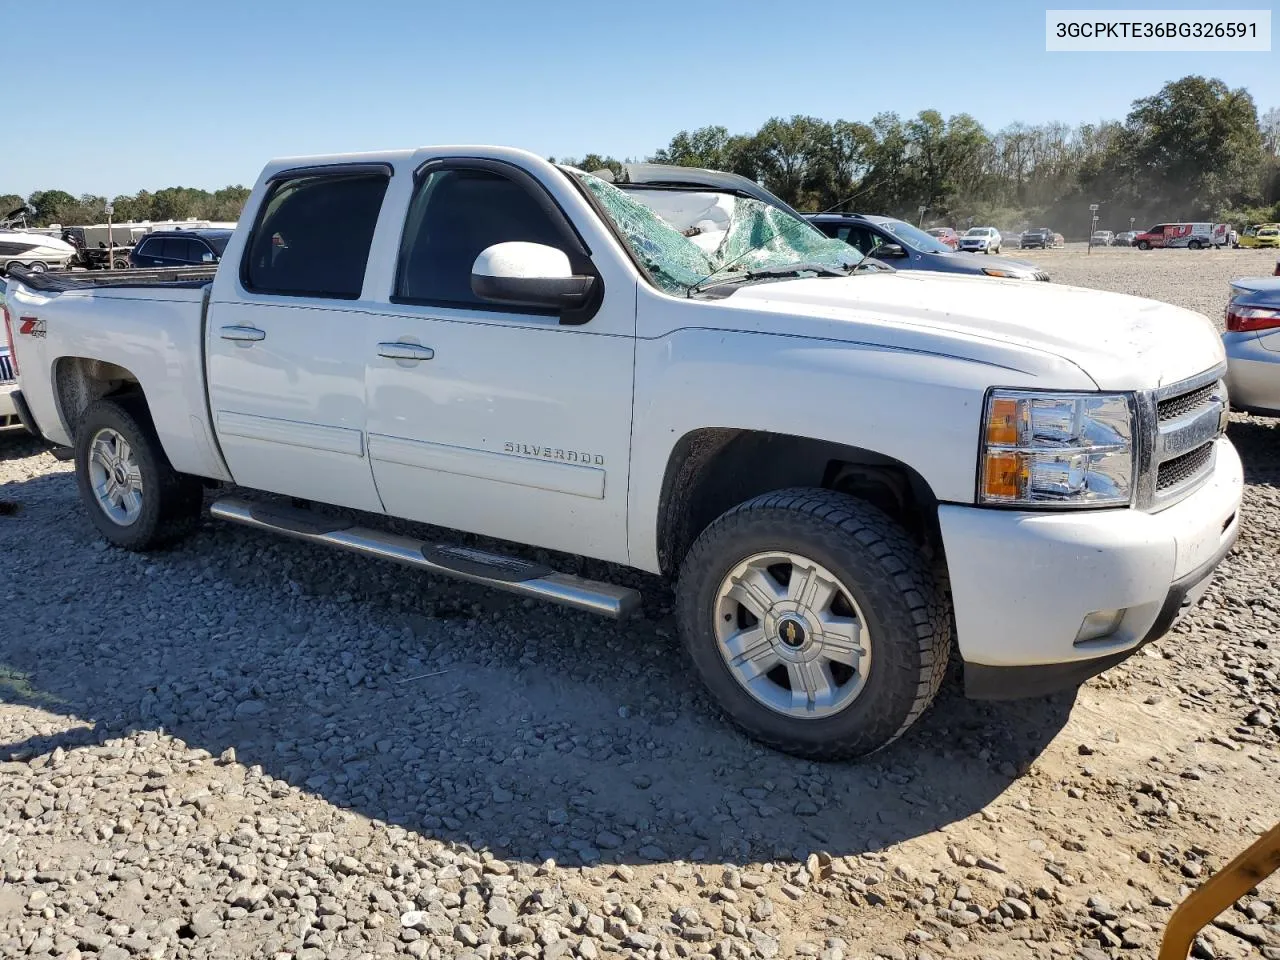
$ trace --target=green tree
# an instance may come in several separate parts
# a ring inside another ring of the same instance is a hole
[[[650,162],[728,171],[734,167],[734,144],[727,128],[723,126],[707,126],[691,131],[682,131],[676,134],[667,146],[656,151],[650,158]]]
[[[63,217],[64,212],[74,212],[78,203],[75,197],[63,190],[46,190],[33,192],[28,199],[28,205],[34,210],[33,225],[46,226],[52,223],[71,223],[75,221]]]
[[[1155,203],[1168,208],[1173,216],[1209,216],[1230,204],[1259,199],[1259,174],[1262,168],[1262,141],[1255,104],[1246,89],[1230,89],[1222,80],[1190,76],[1166,84],[1157,94],[1135,101],[1122,134],[1114,140],[1113,154],[1102,167],[1104,173],[1118,174],[1147,205]]]
[[[0,220],[6,217],[10,214],[22,208],[26,208],[26,202],[21,196],[14,194],[0,194]]]

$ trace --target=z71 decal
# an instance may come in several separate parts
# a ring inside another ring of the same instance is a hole
[[[23,335],[30,336],[34,338],[45,338],[47,334],[45,321],[39,319],[34,317],[20,317],[18,334]]]

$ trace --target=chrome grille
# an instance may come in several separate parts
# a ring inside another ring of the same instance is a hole
[[[1214,441],[1210,441],[1187,453],[1166,461],[1159,466],[1156,483],[1156,493],[1165,493],[1191,480],[1210,467],[1213,457]]]
[[[1216,441],[1222,435],[1227,407],[1227,394],[1221,378],[1226,369],[1221,366],[1195,377],[1157,389],[1142,396],[1139,403],[1143,418],[1143,442],[1141,478],[1139,486],[1138,505],[1146,509],[1159,509],[1168,506],[1193,492],[1213,471],[1216,459]]]
[[[1213,402],[1219,384],[1211,383],[1193,391],[1158,402],[1158,421],[1163,422],[1181,417]]]
[[[10,356],[7,354],[0,354],[0,383],[13,382],[16,378]]]

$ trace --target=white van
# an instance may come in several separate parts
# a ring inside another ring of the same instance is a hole
[[[1212,247],[1220,248],[1228,245],[1230,226],[1224,223],[1194,222],[1196,223],[1170,223],[1158,224],[1138,234],[1134,239],[1133,244],[1142,250],[1149,250],[1153,248],[1187,248],[1195,250]]]

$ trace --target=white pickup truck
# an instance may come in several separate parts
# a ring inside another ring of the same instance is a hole
[[[396,152],[275,160],[261,173],[223,261],[213,270],[57,276],[14,271],[5,319],[19,364],[18,408],[29,428],[74,451],[79,488],[91,521],[117,547],[146,550],[194,528],[206,488],[233,485],[251,492],[213,500],[212,516],[616,617],[636,607],[636,592],[467,545],[428,542],[380,530],[379,514],[620,564],[676,579],[678,621],[694,667],[727,715],[764,743],[814,759],[862,755],[899,737],[933,700],[955,643],[972,697],[1030,696],[1079,683],[1165,633],[1180,610],[1199,596],[1237,535],[1243,470],[1225,433],[1224,348],[1207,318],[1160,302],[1056,285],[891,270],[820,232],[750,180],[709,171],[635,164],[615,183],[505,147],[436,147]]]

